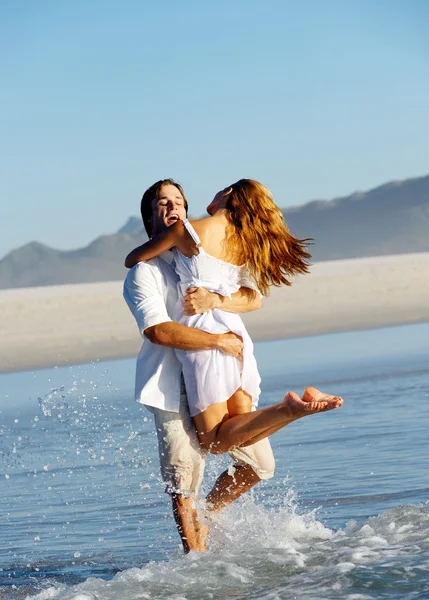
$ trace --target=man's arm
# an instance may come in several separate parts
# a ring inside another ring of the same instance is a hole
[[[262,298],[259,292],[247,287],[241,287],[237,292],[231,295],[231,298],[215,293],[210,292],[204,288],[191,288],[187,290],[187,294],[184,300],[184,314],[188,316],[203,313],[213,309],[220,309],[227,312],[238,313],[244,313],[260,309],[262,305]]]
[[[153,343],[177,349],[190,351],[209,350],[217,349],[227,354],[238,357],[240,357],[243,345],[242,338],[231,332],[224,334],[213,334],[172,321],[168,321],[150,327],[144,330],[144,335]]]

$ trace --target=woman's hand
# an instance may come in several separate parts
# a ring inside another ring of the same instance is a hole
[[[236,292],[229,297],[209,291],[201,287],[194,287],[186,290],[186,295],[184,299],[184,315],[191,316],[204,313],[214,309],[218,309],[235,314],[248,312],[260,309],[262,305],[261,295],[253,289],[242,287]]]
[[[213,309],[221,307],[222,303],[220,295],[216,293],[210,292],[206,289],[201,287],[198,288],[194,287],[186,290],[186,295],[184,299],[184,315],[189,316],[205,313]]]

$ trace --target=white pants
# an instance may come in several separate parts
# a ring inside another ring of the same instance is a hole
[[[178,493],[189,496],[197,494],[203,477],[207,452],[199,443],[192,419],[189,414],[187,399],[185,394],[181,395],[179,413],[165,411],[151,407],[150,411],[154,414],[155,426],[157,432],[161,474],[168,493]],[[249,465],[261,479],[270,479],[274,473],[275,463],[274,458],[269,440],[266,438],[253,445],[235,449],[229,452],[234,461],[234,466]]]

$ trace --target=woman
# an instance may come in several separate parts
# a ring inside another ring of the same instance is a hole
[[[258,400],[260,379],[253,353],[253,345],[239,316],[216,309],[203,314],[190,317],[183,316],[183,298],[187,288],[199,286],[228,297],[242,286],[257,288],[261,294],[267,294],[271,285],[291,285],[290,276],[308,272],[309,255],[305,248],[307,240],[300,240],[292,236],[285,225],[281,211],[275,204],[268,190],[257,181],[243,179],[218,193],[208,207],[209,217],[196,221],[178,221],[153,239],[131,252],[124,263],[128,267],[173,248],[182,297],[177,304],[175,318],[182,323],[214,333],[234,332],[242,337],[244,341],[242,362],[219,351],[177,352],[183,368],[190,412],[194,420],[200,442],[213,453],[225,452],[234,447],[250,445],[266,437],[297,418],[341,406],[342,399],[322,394],[313,388],[307,388],[302,399],[290,392],[279,405],[255,411]]]

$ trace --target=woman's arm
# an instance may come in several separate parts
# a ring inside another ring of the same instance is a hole
[[[227,312],[238,313],[244,313],[260,309],[262,306],[262,297],[257,291],[242,286],[238,291],[232,294],[230,298],[223,296],[219,294],[210,292],[204,288],[190,288],[186,290],[186,295],[184,299],[184,315],[189,316],[203,313],[217,308]]]
[[[178,221],[147,242],[131,251],[127,256],[125,260],[125,267],[131,268],[139,262],[146,261],[159,255],[177,245],[178,245],[183,237],[184,232],[186,232],[182,221]]]

